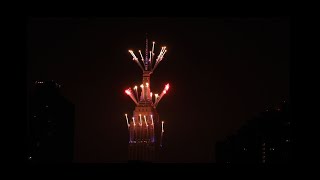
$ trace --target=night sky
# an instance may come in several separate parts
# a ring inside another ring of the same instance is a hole
[[[61,85],[61,93],[74,104],[76,109],[75,120],[75,162],[127,162],[128,133],[124,113],[132,114],[136,104],[123,92],[127,88],[142,84],[142,71],[133,60],[128,50],[132,49],[138,56],[138,49],[145,50],[145,34],[148,33],[149,42],[155,41],[155,54],[158,55],[162,46],[166,46],[168,50],[163,60],[151,76],[151,89],[153,93],[162,91],[166,83],[170,83],[170,88],[157,107],[160,119],[165,121],[164,162],[210,162],[215,160],[214,153],[214,146],[217,141],[222,140],[236,131],[248,120],[269,108],[277,105],[284,100],[288,100],[290,91],[289,85],[290,49],[290,23],[289,18],[271,18],[29,18],[27,25],[28,79],[29,92],[36,80],[54,80]]]

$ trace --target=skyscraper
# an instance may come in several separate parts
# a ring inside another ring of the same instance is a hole
[[[155,42],[153,42],[152,50],[148,52],[148,39],[146,39],[146,52],[145,57],[143,57],[140,50],[139,51],[143,64],[141,65],[139,60],[135,55],[133,51],[129,50],[129,51],[132,56],[134,61],[138,64],[142,71],[143,75],[142,84],[140,85],[141,91],[140,97],[138,91],[138,86],[134,86],[134,91],[130,88],[126,89],[125,92],[135,103],[136,105],[132,118],[128,118],[128,114],[125,114],[126,119],[129,133],[129,162],[133,161],[144,162],[154,162],[158,160],[158,154],[162,146],[162,142],[164,130],[164,122],[160,120],[159,115],[156,110],[156,107],[163,96],[165,95],[169,88],[169,84],[166,84],[164,89],[160,95],[156,94],[153,95],[151,91],[150,76],[153,72],[157,66],[162,60],[164,55],[167,52],[166,47],[162,47],[160,53],[156,59],[154,57],[154,46]]]
[[[290,103],[284,101],[280,106],[272,109],[268,109],[266,112],[260,113],[258,117],[248,121],[235,135],[229,137],[226,141],[216,143],[216,161],[219,163],[234,163],[259,164],[257,163],[266,164],[288,164],[293,162],[293,154],[295,139],[294,133],[295,123],[292,119],[291,112]]]
[[[49,163],[56,162],[72,162],[73,160],[74,125],[75,112],[74,105],[67,100],[60,92],[60,85],[53,81],[36,81],[35,84],[34,90],[31,95],[29,106],[28,136],[28,161],[33,162]]]

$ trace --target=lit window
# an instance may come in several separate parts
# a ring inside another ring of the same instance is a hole
[[[32,116],[35,118],[36,118],[36,115]]]
[[[286,142],[290,142],[290,140],[288,139],[286,139]]]
[[[48,107],[48,105],[45,106]]]
[[[270,151],[274,151],[276,149],[274,148],[270,148]]]
[[[32,158],[33,157],[29,156],[28,159],[31,160]]]

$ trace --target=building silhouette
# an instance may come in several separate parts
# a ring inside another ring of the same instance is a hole
[[[129,52],[132,56],[134,61],[138,64],[142,71],[142,83],[140,86],[141,92],[139,97],[138,86],[135,86],[133,89],[129,88],[124,92],[135,102],[136,106],[131,118],[128,118],[128,114],[125,114],[129,134],[128,157],[128,162],[137,162],[144,163],[159,162],[163,146],[164,128],[164,121],[160,121],[159,113],[157,112],[156,108],[161,99],[162,99],[169,89],[169,83],[165,85],[164,90],[158,95],[157,93],[153,94],[151,90],[151,85],[150,81],[151,75],[162,60],[164,55],[167,51],[165,46],[161,48],[160,54],[158,56],[154,56],[154,46],[155,42],[153,42],[152,51],[148,51],[148,40],[146,37],[146,53],[144,58],[140,50],[139,51],[141,58],[142,64],[131,49]]]
[[[280,106],[259,114],[259,116],[247,122],[244,126],[239,129],[237,133],[227,138],[227,140],[216,143],[216,163],[227,163],[256,164],[260,163],[265,164],[281,164],[292,163],[293,150],[293,146],[295,142],[294,131],[295,123],[292,121],[290,104],[284,101]]]
[[[46,82],[36,81],[31,95],[30,96],[28,126],[28,162],[33,162],[49,163],[58,162],[73,162],[74,131],[74,126],[75,112],[74,105],[67,100],[60,92],[60,85],[53,81],[44,81]]]

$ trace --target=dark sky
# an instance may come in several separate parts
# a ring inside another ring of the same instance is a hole
[[[37,80],[54,80],[62,85],[61,92],[76,106],[75,141],[75,162],[127,162],[127,156],[128,134],[124,114],[133,112],[135,105],[132,101],[124,92],[126,88],[141,84],[143,74],[128,52],[131,48],[138,56],[138,49],[145,50],[145,33],[148,33],[149,41],[156,41],[155,52],[157,56],[161,46],[165,45],[168,50],[164,58],[151,77],[151,87],[153,92],[161,92],[166,83],[170,82],[170,89],[158,105],[157,109],[161,119],[165,121],[165,147],[164,162],[208,162],[214,160],[214,145],[216,141],[221,140],[235,132],[248,120],[252,118],[269,107],[274,106],[289,98],[290,32],[290,22],[288,18],[271,18],[29,18],[27,26],[28,73],[28,85]]]

